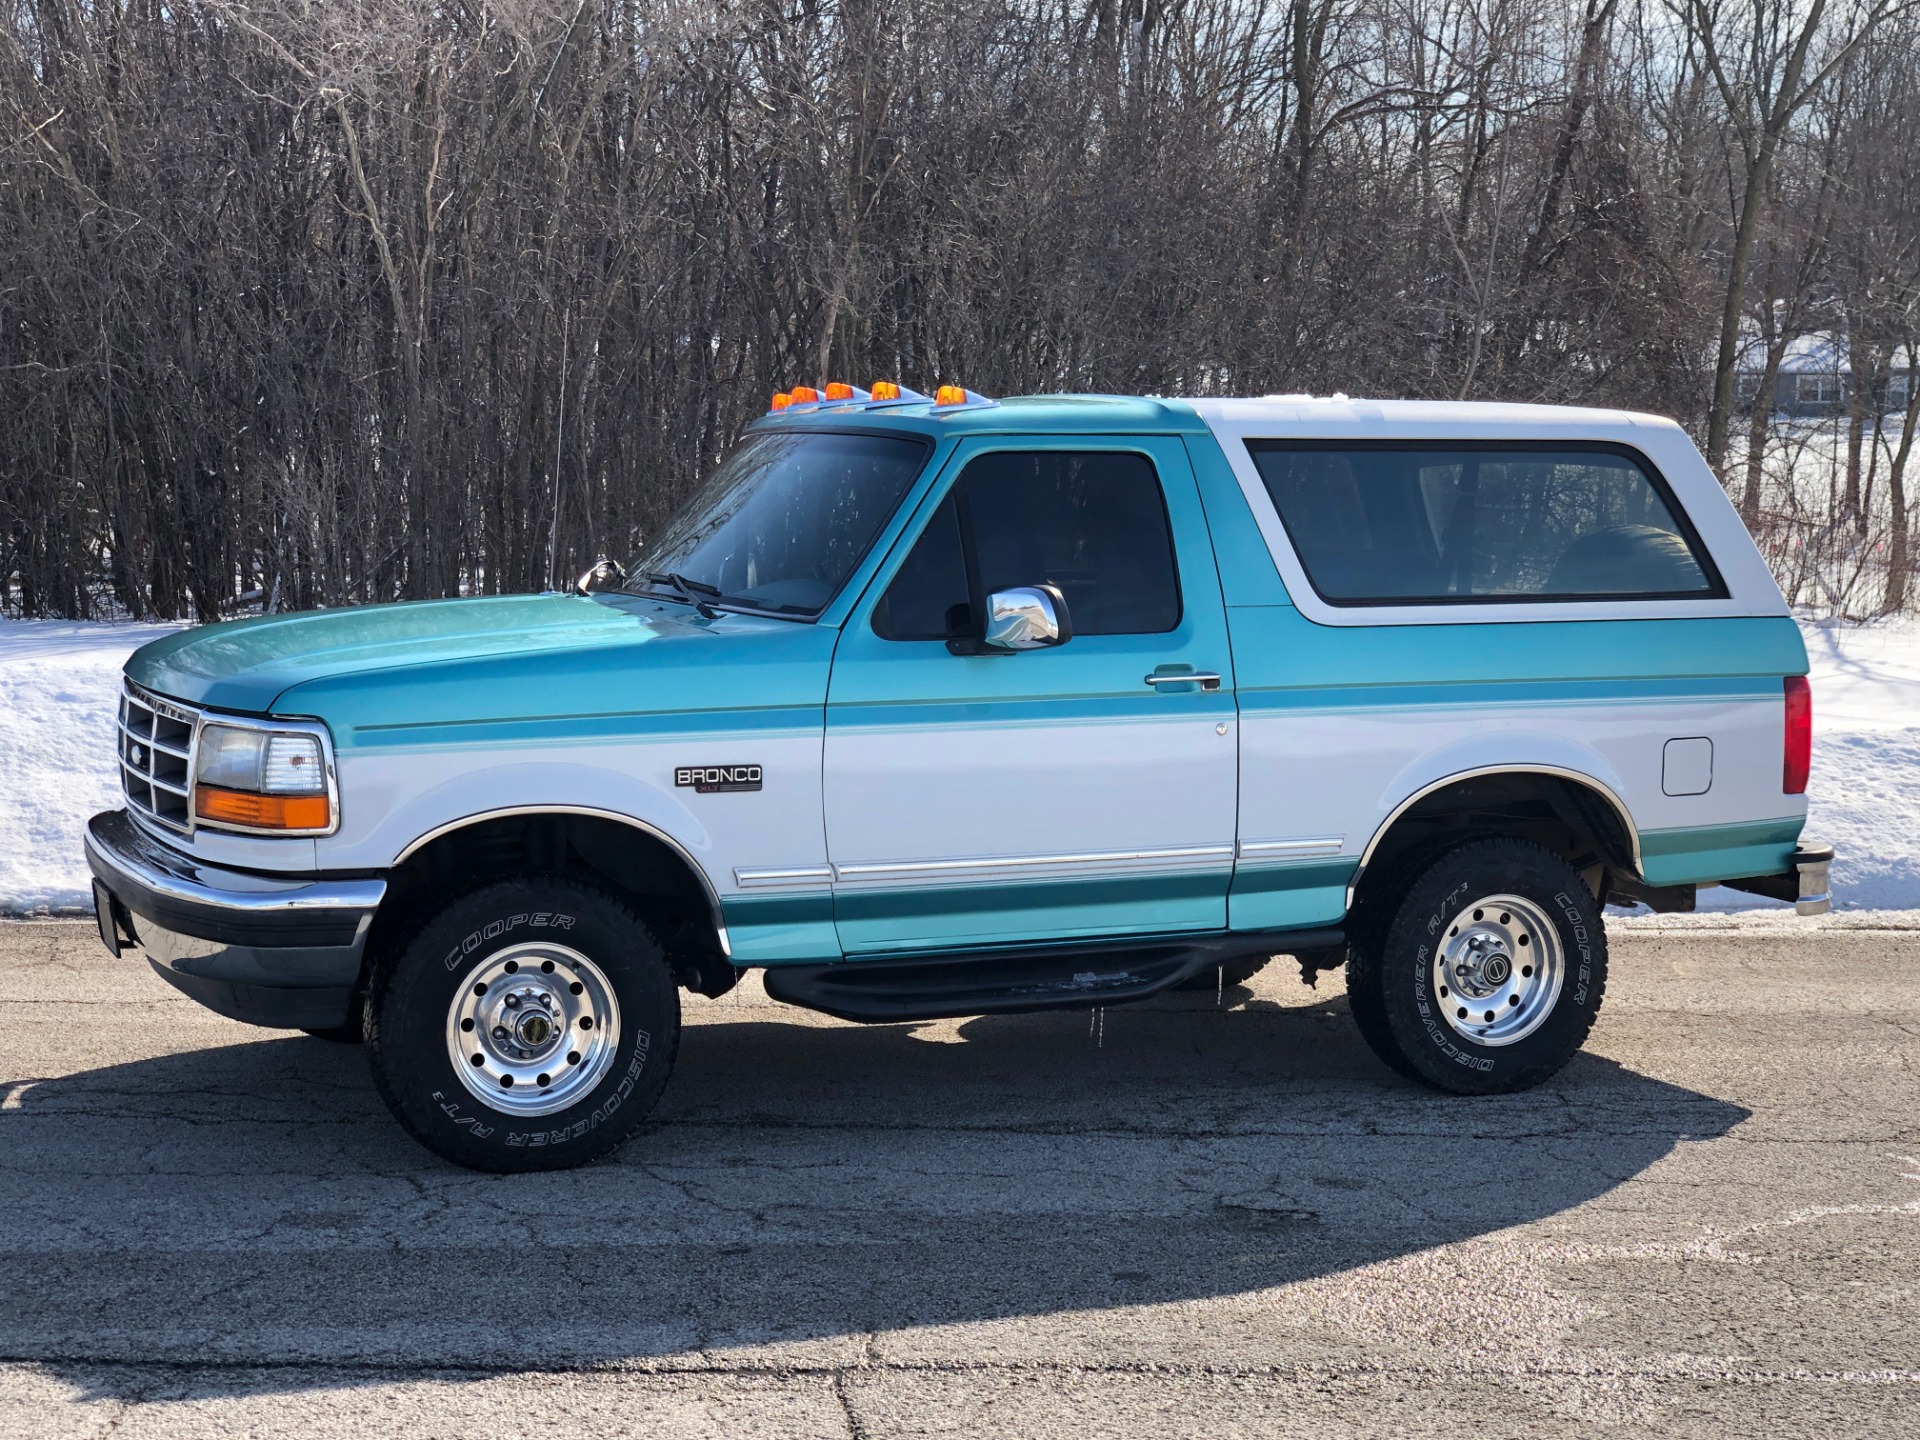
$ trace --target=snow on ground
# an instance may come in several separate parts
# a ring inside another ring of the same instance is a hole
[[[1920,909],[1920,622],[1910,619],[1861,625],[1802,620],[1810,660],[1815,730],[1806,839],[1836,846],[1833,889],[1837,909]],[[1698,902],[1703,910],[1779,908],[1769,901],[1720,888],[1701,891]]]
[[[130,651],[173,630],[173,626],[0,620],[0,913],[91,909],[90,881],[80,839],[88,816],[118,804],[114,738],[120,670]]]
[[[172,630],[167,626],[0,620],[0,913],[56,913],[90,908],[90,886],[80,839],[86,818],[117,803],[113,735],[120,667],[131,650]],[[1842,910],[1920,911],[1920,621],[1863,625],[1803,621],[1811,661],[1816,731],[1807,836],[1838,848],[1833,891]],[[1701,893],[1702,910],[1719,911],[1760,907],[1787,914],[1770,902],[1715,888]],[[1736,923],[1724,915],[1695,920],[1702,925]]]

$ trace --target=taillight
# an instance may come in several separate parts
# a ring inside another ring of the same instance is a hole
[[[1784,721],[1783,794],[1804,794],[1807,788],[1810,767],[1812,728],[1812,706],[1809,680],[1803,676],[1789,676],[1784,679],[1785,716]]]

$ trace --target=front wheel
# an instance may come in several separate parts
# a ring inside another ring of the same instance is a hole
[[[1597,1016],[1605,986],[1607,953],[1602,910],[1575,870],[1543,847],[1514,838],[1487,838],[1447,849],[1414,872],[1398,902],[1354,947],[1348,973],[1349,1000],[1363,1036],[1384,1062],[1408,1077],[1457,1094],[1489,1094],[1528,1088],[1556,1074],[1582,1046]]]
[[[471,1168],[502,1172],[562,1169],[611,1152],[643,1122],[664,1088],[677,1049],[680,1021],[678,993],[660,947],[640,917],[611,895],[571,880],[539,877],[496,883],[456,900],[426,921],[393,960],[374,969],[366,1038],[376,1086],[396,1118],[416,1139],[442,1157]]]

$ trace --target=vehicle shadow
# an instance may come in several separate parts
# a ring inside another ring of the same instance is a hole
[[[467,1375],[776,1351],[781,1363],[850,1364],[872,1333],[1041,1318],[1060,1333],[1087,1333],[1127,1307],[1251,1295],[1538,1221],[1594,1200],[1657,1164],[1684,1140],[1721,1136],[1748,1115],[1742,1108],[1583,1054],[1552,1085],[1525,1095],[1462,1101],[1405,1085],[1366,1054],[1339,997],[1285,1005],[1229,991],[1240,1006],[1216,1010],[1213,997],[1168,997],[1124,1010],[877,1027],[826,1024],[764,1002],[692,1004],[677,1073],[658,1117],[610,1163],[555,1175],[478,1176],[442,1164],[406,1140],[378,1102],[357,1049],[278,1036],[122,1064],[0,1092],[0,1204],[8,1218],[11,1303],[0,1308],[0,1349],[103,1399],[135,1384],[119,1366],[248,1366],[250,1389],[342,1386],[396,1365]],[[169,1394],[228,1383],[191,1367],[169,1377]]]

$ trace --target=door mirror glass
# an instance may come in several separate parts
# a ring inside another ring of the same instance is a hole
[[[1017,587],[995,592],[988,597],[986,624],[981,643],[986,649],[1009,652],[1054,647],[1065,643],[1072,635],[1065,598],[1053,584]]]

